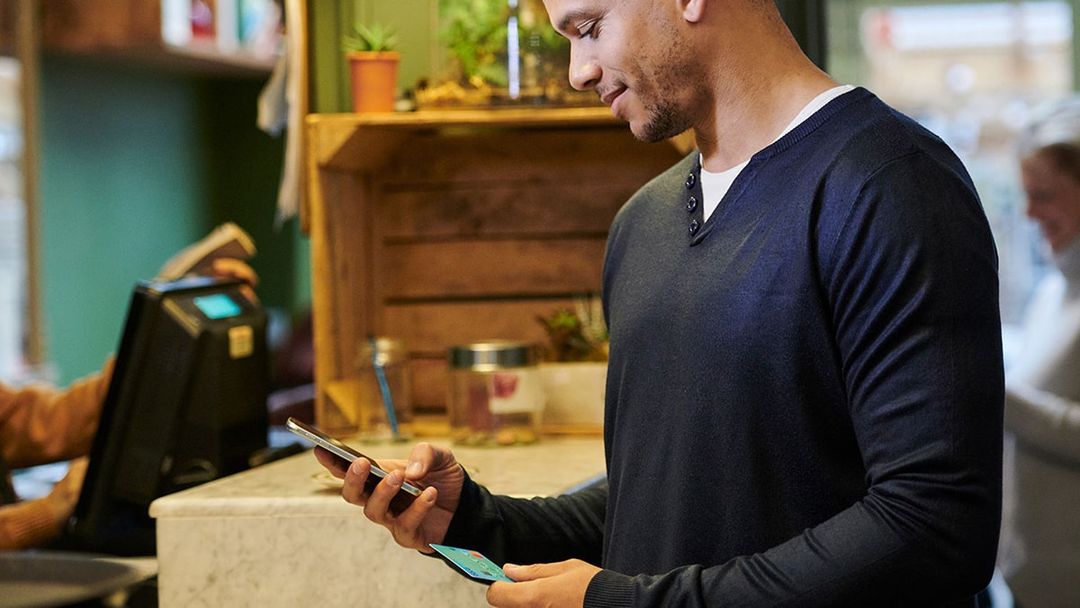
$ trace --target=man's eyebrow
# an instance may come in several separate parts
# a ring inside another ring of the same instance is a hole
[[[573,22],[585,19],[589,17],[590,13],[581,9],[576,9],[569,12],[562,17],[558,23],[557,29],[561,32],[566,32]]]

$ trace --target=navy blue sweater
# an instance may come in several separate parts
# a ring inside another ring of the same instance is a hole
[[[611,340],[605,431],[608,483],[578,495],[526,501],[495,497],[470,482],[446,540],[493,552],[498,559],[524,564],[579,556],[605,568],[589,585],[586,606],[757,606],[932,605],[963,601],[985,586],[992,570],[999,525],[1003,388],[995,252],[989,228],[970,179],[955,155],[937,138],[861,89],[842,96],[751,159],[708,222],[688,197],[701,198],[696,152],[644,187],[622,208],[611,229],[604,271],[604,299]]]

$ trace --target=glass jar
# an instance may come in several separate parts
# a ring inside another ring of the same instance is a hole
[[[411,402],[408,354],[403,342],[394,338],[378,337],[364,343],[358,348],[355,366],[358,384],[357,397],[358,410],[356,436],[362,441],[381,441],[400,440],[408,437],[413,415]]]
[[[452,347],[449,352],[449,385],[448,406],[452,436],[455,443],[467,445],[506,445],[534,443],[537,439],[543,404],[543,390],[534,346],[526,343],[505,341],[489,341]]]

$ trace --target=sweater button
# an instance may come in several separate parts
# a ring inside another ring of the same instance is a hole
[[[686,210],[692,214],[697,208],[698,204],[696,197],[690,196],[687,202],[686,206]]]
[[[690,222],[689,227],[689,232],[691,236],[696,235],[700,228],[700,223],[695,219]]]
[[[692,173],[688,175],[685,184],[687,189],[692,189],[696,182],[696,175]]]

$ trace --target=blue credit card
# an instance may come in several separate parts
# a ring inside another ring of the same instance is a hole
[[[500,567],[478,551],[437,544],[429,544],[433,549],[467,575],[482,582],[492,582],[496,581],[515,582],[504,574]]]

